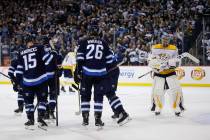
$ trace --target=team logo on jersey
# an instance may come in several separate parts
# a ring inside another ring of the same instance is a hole
[[[191,71],[191,75],[192,79],[197,80],[202,80],[205,76],[205,72],[202,68],[198,67],[196,68],[195,68]]]
[[[159,54],[160,59],[163,60],[168,60],[170,58],[169,54],[164,53],[160,53],[162,54]]]
[[[177,75],[177,79],[180,80],[185,76],[185,72],[184,69],[178,67],[178,68],[175,69],[176,75]]]

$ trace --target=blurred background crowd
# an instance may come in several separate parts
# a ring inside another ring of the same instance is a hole
[[[177,46],[180,52],[191,52],[198,56],[200,59],[205,59],[205,65],[210,61],[210,31],[209,26],[210,23],[208,15],[210,12],[209,8],[210,1],[206,0],[76,0],[7,0],[0,0],[0,49],[1,65],[8,65],[13,52],[17,50],[23,45],[25,44],[24,39],[27,35],[32,35],[36,38],[36,42],[41,44],[44,37],[47,38],[53,39],[60,53],[64,56],[70,51],[73,51],[78,41],[87,35],[87,29],[89,24],[92,19],[96,19],[99,24],[101,32],[101,36],[106,40],[115,51],[127,50],[127,55],[128,59],[126,65],[146,65],[147,56],[151,46],[152,45],[160,42],[160,38],[163,33],[166,32],[171,35],[171,43]],[[199,57],[200,52],[205,53]],[[200,44],[201,48],[197,48]]]

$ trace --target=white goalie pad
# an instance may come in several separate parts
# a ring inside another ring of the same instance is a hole
[[[170,76],[166,78],[167,83],[169,87],[169,90],[168,91],[171,103],[172,108],[177,112],[179,112],[179,108],[180,110],[179,106],[181,99],[182,97],[183,99],[183,95],[181,87],[179,80],[178,80],[176,75],[172,75],[174,76]]]
[[[153,82],[152,88],[153,94],[160,95],[164,95],[164,88],[165,82],[165,78],[163,78],[155,76]]]
[[[157,107],[156,109],[159,111],[163,108],[164,102],[164,96],[165,92],[164,88],[165,84],[165,79],[160,77],[155,76],[154,79],[152,89],[152,101],[154,101]]]

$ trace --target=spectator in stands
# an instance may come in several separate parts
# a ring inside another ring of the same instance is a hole
[[[72,46],[73,42],[85,37],[87,26],[92,18],[97,18],[102,29],[102,37],[108,40],[111,46],[123,46],[127,48],[131,47],[134,51],[136,48],[141,49],[142,44],[149,49],[152,44],[159,42],[162,32],[167,32],[173,35],[177,38],[175,43],[178,43],[178,47],[182,48],[182,44],[186,44],[186,46],[193,46],[185,43],[191,43],[192,40],[196,40],[191,36],[199,34],[194,32],[197,28],[196,23],[200,20],[199,17],[207,6],[206,0],[190,0],[186,1],[176,0],[143,0],[145,1],[133,0],[129,1],[125,0],[100,0],[90,1],[86,0],[80,1],[76,1],[68,3],[61,0],[45,0],[41,1],[33,0],[19,0],[15,1],[11,0],[1,0],[0,9],[0,42],[4,42],[6,39],[8,43],[18,36],[23,39],[28,34],[32,34],[40,38],[43,36],[53,37],[54,36],[59,36],[59,44],[62,52],[68,51]],[[121,39],[121,43],[117,41]],[[10,46],[10,43],[6,44]]]

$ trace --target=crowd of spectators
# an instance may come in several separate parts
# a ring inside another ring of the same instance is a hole
[[[206,53],[205,56],[206,56],[206,60],[209,61],[210,61],[210,32],[209,32],[205,34],[204,33],[204,38],[202,40],[202,50],[203,48]]]
[[[205,0],[78,0],[80,1],[68,0],[0,0],[0,35],[1,57],[8,56],[12,51],[17,50],[20,46],[24,44],[24,37],[29,34],[36,36],[38,42],[44,37],[54,38],[61,53],[66,54],[66,52],[73,51],[76,45],[78,40],[86,36],[88,26],[91,20],[94,19],[98,20],[102,37],[108,41],[115,50],[126,49],[128,52],[128,63],[132,65],[146,64],[145,61],[151,45],[160,42],[161,33],[166,32],[170,34],[172,39],[172,43],[178,46],[180,51],[187,51],[190,49],[184,46],[190,46],[192,41],[200,31],[202,14],[209,3]]]

